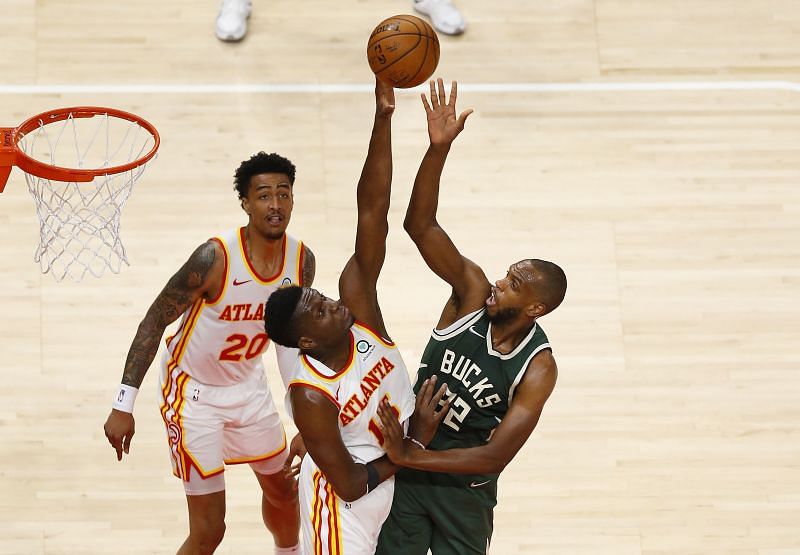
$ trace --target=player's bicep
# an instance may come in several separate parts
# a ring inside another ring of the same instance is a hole
[[[352,488],[353,461],[342,440],[338,424],[338,407],[325,394],[314,388],[294,384],[290,389],[290,395],[295,423],[313,460],[340,495],[346,496]]]
[[[302,258],[301,279],[302,281],[300,285],[307,287],[311,287],[315,278],[316,264],[316,260],[313,251],[304,245],[302,253]]]
[[[194,302],[213,288],[213,282],[221,278],[222,267],[221,260],[224,255],[222,248],[216,241],[208,241],[197,248],[182,267],[172,276],[157,297],[148,311],[148,317],[152,318],[164,326],[173,322],[191,306]]]
[[[461,304],[469,304],[482,303],[486,297],[488,280],[480,267],[472,261],[461,254],[446,232],[436,224],[421,232],[414,235],[413,239],[418,249],[429,268],[452,287],[455,294]]]
[[[339,292],[341,301],[349,308],[355,319],[366,324],[371,328],[377,331],[387,339],[388,337],[379,307],[377,293],[377,283],[362,266],[360,261],[355,255],[350,258],[343,270],[339,280]]]
[[[528,439],[538,423],[544,408],[545,404],[554,388],[557,377],[557,368],[551,352],[547,350],[534,357],[516,390],[508,411],[504,418],[495,431],[489,443],[497,452],[498,457],[508,464]]]

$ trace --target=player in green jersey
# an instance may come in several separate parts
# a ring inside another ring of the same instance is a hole
[[[441,79],[430,83],[430,102],[423,93],[422,98],[427,115],[430,145],[418,170],[404,225],[429,267],[453,288],[422,357],[415,392],[430,378],[447,384],[449,409],[427,449],[406,437],[388,405],[379,410],[385,437],[384,448],[393,462],[406,468],[397,474],[395,495],[390,516],[383,525],[377,555],[425,555],[430,549],[434,555],[467,555],[487,552],[493,528],[493,510],[497,496],[497,477],[531,435],[556,382],[557,368],[547,337],[536,320],[554,309],[563,301],[567,282],[563,269],[551,262],[529,258],[510,265],[507,275],[491,285],[481,267],[462,255],[436,219],[441,174],[452,143],[463,128],[471,109],[456,116],[457,84],[453,81],[449,100]],[[436,418],[431,407],[426,418]]]

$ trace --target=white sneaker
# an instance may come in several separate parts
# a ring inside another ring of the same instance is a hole
[[[233,42],[242,40],[247,32],[247,20],[251,14],[252,5],[250,0],[223,0],[216,21],[216,35],[220,40]]]
[[[414,0],[414,9],[418,12],[430,17],[433,27],[440,32],[449,35],[456,35],[464,32],[466,25],[463,16],[450,0]]]

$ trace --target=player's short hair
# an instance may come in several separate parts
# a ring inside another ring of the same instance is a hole
[[[293,325],[292,318],[302,294],[304,288],[295,285],[279,288],[271,294],[266,303],[265,310],[265,329],[268,337],[277,344],[287,347],[298,348],[299,335]]]
[[[547,308],[547,312],[550,312],[559,306],[564,299],[567,287],[567,279],[565,273],[562,268],[555,263],[539,259],[528,259],[534,270],[539,277],[536,281],[535,287],[538,295]]]
[[[294,164],[286,158],[276,153],[267,153],[260,151],[241,163],[235,172],[234,181],[234,188],[238,193],[239,199],[245,199],[249,191],[250,181],[253,176],[268,173],[279,173],[287,175],[292,186],[294,184],[296,168]]]

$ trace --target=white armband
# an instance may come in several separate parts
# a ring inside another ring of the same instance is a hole
[[[132,413],[136,397],[139,389],[125,384],[120,384],[119,388],[112,403],[112,408],[123,412]]]

